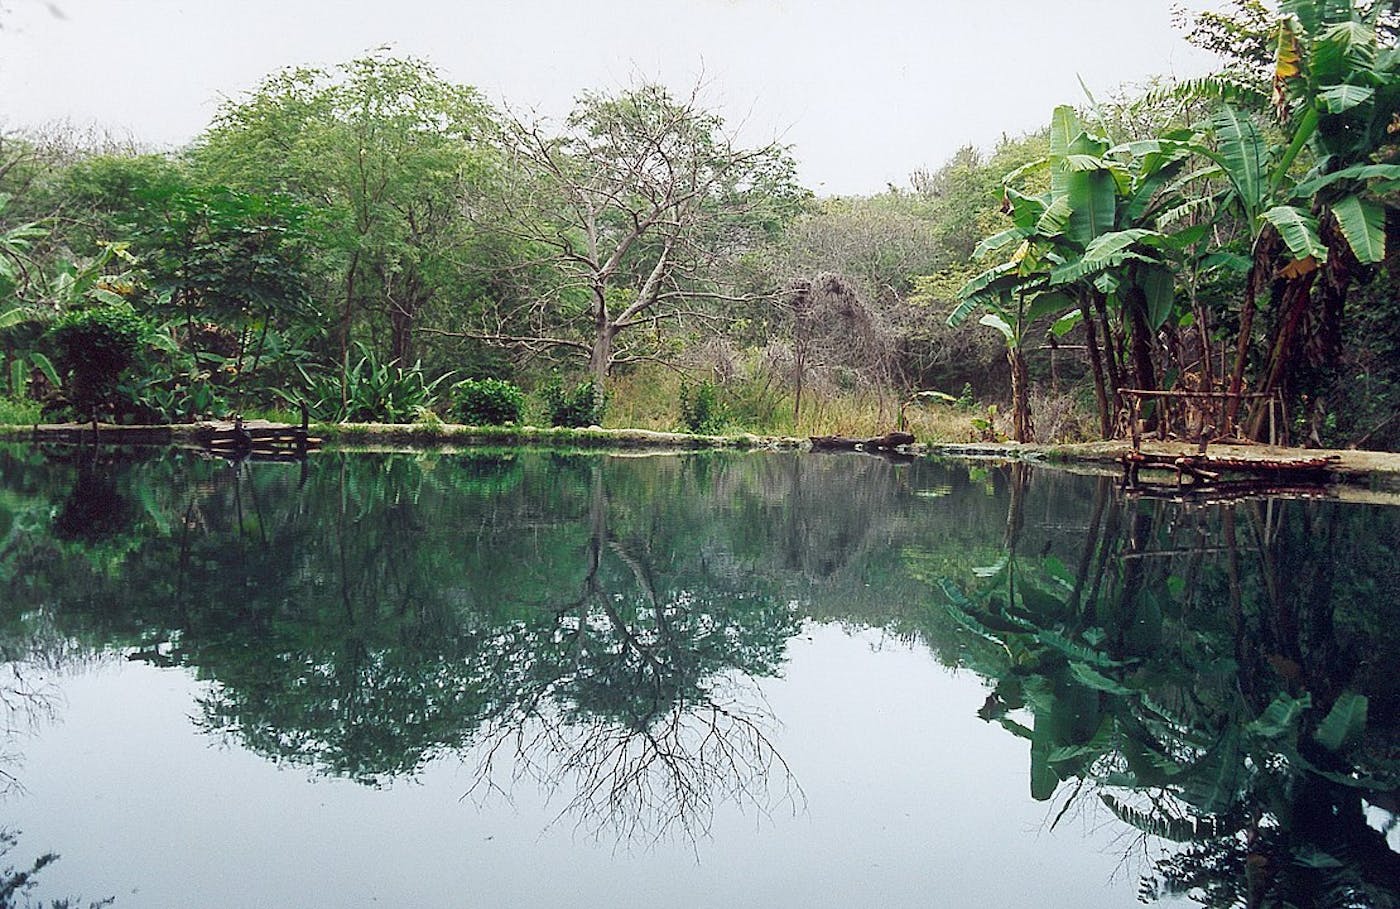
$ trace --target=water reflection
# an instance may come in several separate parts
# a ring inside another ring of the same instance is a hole
[[[1080,799],[1095,797],[1144,837],[1172,842],[1142,881],[1141,897],[1188,896],[1205,906],[1395,906],[1400,860],[1386,838],[1396,827],[1397,715],[1396,632],[1386,613],[1393,604],[1394,515],[1368,508],[1343,509],[1309,502],[1259,501],[1190,510],[1125,500],[1101,480],[1078,552],[1026,545],[1024,491],[1029,475],[1013,468],[1004,551],[995,562],[960,576],[941,575],[935,580],[953,617],[986,646],[970,647],[968,662],[996,684],[980,714],[1029,741],[1031,792],[1039,800],[1062,799],[1056,821]]]
[[[1392,622],[1396,511],[1281,499],[1199,507],[1125,499],[1112,483],[1012,467],[893,463],[859,456],[715,455],[614,459],[511,452],[406,456],[321,454],[308,465],[226,465],[183,454],[154,461],[69,461],[23,449],[0,449],[0,575],[8,627],[32,632],[40,624],[71,653],[121,652],[151,665],[189,668],[210,682],[196,720],[202,731],[287,765],[376,785],[411,776],[442,755],[468,754],[481,799],[528,782],[555,793],[560,820],[604,837],[701,836],[720,804],[762,811],[803,795],[772,735],[778,722],[759,695],[762,681],[782,674],[788,642],[810,621],[879,628],[925,645],[941,663],[974,669],[991,690],[979,713],[1028,742],[1031,795],[1053,805],[1052,824],[1077,807],[1107,812],[1154,850],[1141,885],[1144,899],[1183,894],[1206,906],[1394,906],[1399,872],[1384,828],[1395,826],[1399,681],[1390,664],[1400,633]]]

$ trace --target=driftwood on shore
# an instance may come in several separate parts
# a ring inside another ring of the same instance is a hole
[[[892,451],[901,446],[913,445],[915,441],[914,435],[907,432],[893,431],[879,437],[860,439],[838,436],[814,436],[810,437],[812,451],[837,451],[841,450],[854,451]]]
[[[1329,477],[1329,471],[1339,459],[1334,455],[1318,457],[1266,457],[1256,458],[1211,456],[1206,454],[1152,454],[1132,450],[1119,458],[1124,467],[1124,478],[1129,488],[1138,488],[1145,485],[1138,475],[1142,469],[1171,470],[1175,475],[1175,486],[1209,487],[1217,491],[1239,492],[1266,487],[1295,490],[1304,487],[1324,485]]]

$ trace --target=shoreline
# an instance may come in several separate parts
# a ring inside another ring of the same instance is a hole
[[[809,439],[751,434],[707,435],[635,429],[512,427],[477,427],[454,424],[429,425],[413,424],[313,423],[309,430],[330,449],[369,446],[382,450],[451,447],[533,447],[605,450],[706,451],[811,450]],[[901,448],[896,456],[1026,461],[1049,466],[1114,465],[1131,447],[1125,440],[1065,444],[920,442]],[[1389,486],[1400,486],[1400,453],[1359,450],[1310,449],[1219,444],[1210,446],[1209,453],[1248,460],[1330,456],[1336,459],[1326,472],[1342,482],[1381,482]],[[196,436],[213,424],[203,423],[140,426],[98,424],[98,438],[103,445],[202,447]],[[43,424],[34,426],[0,425],[0,440],[37,443],[80,444],[92,441],[91,424]],[[1195,443],[1143,441],[1140,448],[1145,453],[1178,456],[1197,453]]]

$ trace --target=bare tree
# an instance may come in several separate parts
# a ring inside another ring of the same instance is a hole
[[[526,350],[563,349],[587,357],[590,373],[601,383],[614,363],[657,357],[665,328],[719,320],[718,307],[748,298],[725,289],[718,266],[776,230],[805,197],[793,178],[794,165],[784,148],[774,143],[743,149],[725,129],[721,117],[702,108],[696,89],[681,99],[656,84],[643,84],[617,95],[584,95],[557,136],[540,123],[513,122],[507,130],[515,181],[490,217],[494,228],[531,251],[527,258],[548,276],[543,285],[487,311],[479,328],[459,334]]]

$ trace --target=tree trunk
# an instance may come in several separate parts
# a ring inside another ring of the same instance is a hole
[[[1335,374],[1341,361],[1343,339],[1342,334],[1346,299],[1353,276],[1361,264],[1355,257],[1332,215],[1328,214],[1320,220],[1320,239],[1328,246],[1328,258],[1322,269],[1320,289],[1321,317],[1318,339],[1319,344],[1317,362],[1329,375]]]
[[[1100,419],[1101,437],[1106,440],[1112,437],[1112,415],[1105,385],[1104,367],[1101,358],[1096,329],[1090,305],[1089,294],[1081,294],[1080,303],[1083,324],[1085,329],[1087,350],[1094,381],[1094,391]]]
[[[1254,317],[1258,299],[1273,280],[1274,264],[1280,241],[1277,235],[1271,231],[1261,235],[1256,242],[1254,258],[1247,280],[1237,343],[1236,358],[1228,390],[1231,396],[1227,402],[1224,432],[1232,431],[1237,419],[1243,383],[1243,375],[1247,363]]]
[[[1138,389],[1145,391],[1156,390],[1157,383],[1151,348],[1152,331],[1148,323],[1145,296],[1141,288],[1133,287],[1125,296],[1124,300],[1130,325],[1130,349],[1135,383]],[[1145,421],[1147,431],[1154,431],[1159,421],[1160,404],[1153,403],[1151,412]]]
[[[1101,293],[1093,292],[1094,307],[1103,333],[1104,347],[1104,358],[1109,380],[1108,394],[1114,418],[1122,411],[1122,402],[1119,394],[1122,384],[1115,341],[1108,317],[1105,296]]]
[[[1007,357],[1010,364],[1013,406],[1013,438],[1018,442],[1030,442],[1034,433],[1028,396],[1029,382],[1025,359],[1019,347],[1010,347],[1007,351]]]
[[[391,333],[390,337],[391,357],[402,366],[407,366],[415,361],[414,330],[419,314],[429,301],[430,294],[423,286],[416,272],[411,270],[402,281],[402,288],[388,298]]]
[[[1316,270],[1300,278],[1293,279],[1286,284],[1281,295],[1281,308],[1283,313],[1266,368],[1265,378],[1259,389],[1259,394],[1270,395],[1287,384],[1291,365],[1296,359],[1295,344],[1299,329],[1307,312],[1311,289],[1318,274]],[[1252,412],[1247,434],[1254,439],[1259,440],[1267,425],[1268,407],[1261,407]]]
[[[618,330],[616,325],[604,323],[598,326],[590,355],[589,368],[590,373],[599,389],[605,386],[611,362],[613,349],[613,342]]]
[[[341,404],[342,410],[348,403],[348,388],[349,350],[351,339],[354,300],[358,267],[360,254],[357,250],[353,255],[347,269],[345,284],[345,297],[337,339],[340,355],[341,377]]]

